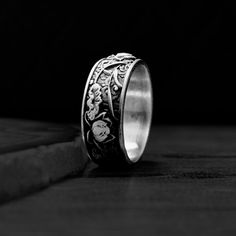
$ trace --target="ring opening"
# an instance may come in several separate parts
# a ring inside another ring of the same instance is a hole
[[[145,148],[149,133],[152,114],[152,89],[151,84],[150,75],[147,68],[143,63],[139,63],[132,72],[125,97],[124,112],[123,123],[123,127],[124,143],[127,154],[131,162],[135,162],[139,160]]]

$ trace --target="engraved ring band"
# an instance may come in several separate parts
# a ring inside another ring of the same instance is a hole
[[[88,77],[83,98],[81,116],[81,126],[83,149],[92,161],[100,165],[107,165],[132,164],[137,162],[143,154],[149,134],[152,116],[153,101],[151,80],[149,70],[146,64],[143,60],[139,59],[128,53],[119,53],[102,59],[97,62],[93,67]]]

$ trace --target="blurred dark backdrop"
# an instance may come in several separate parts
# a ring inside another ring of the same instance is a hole
[[[152,74],[154,97],[154,122],[158,123],[185,124],[236,124],[236,113],[235,104],[236,96],[234,83],[235,74],[233,50],[235,26],[233,22],[233,6],[225,2],[210,4],[203,0],[193,1],[156,1],[133,5],[121,2],[99,3],[89,2],[82,6],[80,2],[74,3],[68,1],[58,2],[54,4],[42,1],[38,3],[12,0],[0,3],[0,27],[1,31],[0,44],[1,69],[0,86],[0,116],[48,120],[63,122],[80,122],[80,109],[83,90],[89,72],[94,63],[101,58],[117,52],[129,52],[145,60],[149,66]]]

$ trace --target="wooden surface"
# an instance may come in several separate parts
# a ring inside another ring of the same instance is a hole
[[[78,128],[68,125],[64,125],[38,122],[21,120],[5,119],[0,119],[0,202],[6,201],[15,197],[18,197],[42,188],[47,186],[52,183],[71,174],[79,172],[85,167],[87,160],[88,159],[81,154],[79,132]]]
[[[16,201],[12,201],[0,207],[0,229],[3,235],[31,235],[37,231],[37,235],[147,235],[232,235],[236,235],[236,127],[153,127],[148,146],[141,162],[131,168],[119,171],[102,169],[91,163],[84,172],[82,177],[75,177],[56,184],[40,192]]]

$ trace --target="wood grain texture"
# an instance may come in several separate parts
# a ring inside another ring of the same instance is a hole
[[[91,163],[84,172],[82,177],[70,179],[56,184],[45,190],[20,200],[10,202],[0,207],[0,224],[1,232],[11,235],[17,232],[17,235],[31,235],[36,232],[40,235],[154,235],[215,235],[236,235],[236,148],[234,144],[236,139],[236,127],[153,127],[147,148],[141,162],[131,168],[116,170],[102,169]]]
[[[74,127],[67,125],[63,125],[46,123],[29,121],[4,119],[0,119],[0,202],[24,195],[47,186],[52,183],[76,172],[79,172],[86,166],[87,158],[81,154],[79,131]]]

